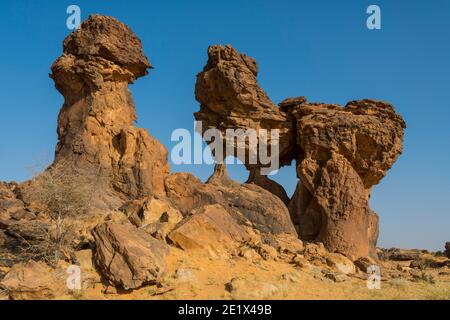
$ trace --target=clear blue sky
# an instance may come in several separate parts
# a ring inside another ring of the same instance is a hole
[[[63,101],[48,75],[51,64],[61,53],[62,41],[69,32],[66,28],[66,7],[72,3],[81,6],[83,20],[93,13],[112,15],[130,26],[143,41],[145,51],[155,68],[149,77],[139,79],[132,88],[139,117],[138,125],[147,129],[169,149],[175,144],[169,140],[174,128],[193,128],[193,113],[200,108],[194,97],[195,76],[206,62],[206,48],[212,44],[229,44],[257,59],[260,67],[259,81],[275,103],[287,97],[305,95],[312,101],[346,104],[349,100],[367,98],[385,100],[392,103],[408,123],[404,153],[385,179],[373,190],[372,205],[381,218],[381,234],[379,244],[388,247],[394,246],[442,249],[444,242],[450,240],[450,4],[450,0],[418,1],[268,1],[262,0],[194,1],[32,1],[2,0],[0,6],[1,71],[0,84],[0,180],[23,180],[29,177],[28,168],[43,159],[52,159],[56,140],[56,118]],[[366,28],[366,8],[371,4],[380,5],[382,12],[382,30],[372,32]],[[296,183],[295,168],[282,168],[276,179],[292,194]],[[172,166],[172,171],[189,171],[204,179],[212,172],[211,166]],[[241,166],[232,166],[231,175],[242,182],[247,174]]]

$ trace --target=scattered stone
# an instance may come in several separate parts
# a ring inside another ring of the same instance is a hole
[[[324,244],[316,243],[307,243],[304,250],[304,253],[306,257],[316,257],[325,256],[327,253],[323,245]]]
[[[277,250],[273,247],[265,244],[261,244],[257,247],[257,251],[261,257],[265,260],[276,260],[278,256]]]
[[[448,258],[450,259],[450,242],[446,242],[445,247],[445,251],[444,253],[447,257]]]
[[[288,281],[292,283],[300,283],[301,281],[299,275],[295,273],[284,273],[281,278],[284,280]]]
[[[131,201],[125,204],[121,209],[135,226],[142,228],[161,241],[166,241],[167,236],[183,218],[183,216],[180,211],[174,208],[168,201],[149,196],[148,198],[140,200]]]
[[[306,268],[310,265],[308,261],[303,255],[299,255],[297,254],[293,259],[293,264],[294,262],[295,266],[302,268]]]
[[[253,261],[257,261],[261,259],[261,255],[258,254],[253,248],[246,246],[245,246],[241,248],[239,252],[239,256],[245,258],[246,260]]]
[[[233,278],[230,282],[225,285],[226,290],[231,293],[232,299],[237,300],[242,300],[255,299],[260,300],[273,298],[273,296],[279,292],[279,288],[272,284],[266,282],[254,281],[239,277],[237,278]]]
[[[76,31],[68,35],[63,44],[63,54],[53,63],[51,76],[57,89],[64,97],[65,102],[58,119],[58,144],[56,148],[55,162],[73,163],[76,168],[89,169],[98,174],[92,176],[98,186],[93,199],[97,205],[106,203],[107,207],[115,207],[123,196],[134,199],[151,194],[165,196],[164,179],[169,173],[168,154],[164,146],[144,130],[133,126],[137,117],[132,97],[128,87],[137,79],[148,74],[148,69],[152,67],[143,52],[141,42],[129,28],[114,18],[100,15],[91,15]]]
[[[291,234],[284,234],[284,233],[276,236],[276,241],[278,242],[279,248],[279,252],[283,253],[292,254],[298,254],[303,252],[304,248],[303,242],[296,236]]]
[[[32,220],[36,219],[36,216],[31,212],[27,210],[21,209],[11,213],[11,218],[15,220]]]
[[[426,282],[431,284],[435,284],[436,282],[433,276],[424,272],[420,272],[422,273],[411,273],[411,275],[413,279],[413,281],[417,281],[415,282],[421,281]]]

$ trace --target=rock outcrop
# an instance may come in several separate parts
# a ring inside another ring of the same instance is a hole
[[[289,200],[283,188],[275,182],[259,174],[259,169],[263,167],[262,163],[248,164],[249,154],[258,152],[260,145],[250,147],[249,142],[245,145],[246,156],[240,157],[250,172],[249,182],[258,185],[274,194],[288,205],[292,220],[297,226],[301,239],[323,242],[329,251],[342,253],[354,260],[369,256],[376,259],[375,247],[378,236],[378,216],[370,209],[369,200],[372,186],[379,183],[401,153],[405,123],[389,103],[371,100],[350,101],[345,107],[332,104],[308,103],[305,97],[290,98],[283,101],[278,106],[274,105],[258,84],[256,78],[258,69],[255,60],[238,52],[230,46],[213,46],[208,49],[208,62],[197,78],[196,97],[201,104],[200,111],[194,114],[197,120],[202,121],[203,129],[218,128],[227,140],[225,129],[279,129],[280,166],[287,165],[293,160],[297,160],[297,175],[300,181],[293,197]],[[236,155],[241,146],[233,141],[234,150],[226,150],[225,155]]]
[[[366,256],[376,258],[375,247],[378,235],[378,216],[370,209],[369,202],[371,187],[384,177],[402,151],[403,130],[406,125],[390,104],[369,100],[349,102],[345,108],[335,105],[310,104],[305,101],[298,105],[288,107],[296,118],[297,140],[301,153],[298,159],[297,172],[300,182],[291,206],[291,213],[297,218],[301,237],[306,240],[322,241],[329,250],[343,253],[354,259]]]
[[[218,204],[214,205],[208,205],[196,210],[179,226],[168,235],[172,242],[184,250],[191,251],[200,251],[208,254],[214,257],[227,256],[241,243],[250,240],[249,236],[244,231],[221,205]]]
[[[445,250],[444,254],[450,259],[450,242],[446,242],[445,246]]]
[[[135,106],[128,86],[140,77],[145,76],[151,65],[142,51],[141,42],[129,28],[112,17],[94,15],[81,24],[80,28],[65,39],[63,49],[63,55],[53,63],[51,76],[57,88],[64,97],[64,104],[58,117],[58,144],[56,148],[56,162],[62,161],[70,162],[83,169],[89,168],[98,174],[97,180],[106,182],[101,187],[106,194],[108,190],[130,198],[136,198],[151,194],[164,196],[164,178],[169,172],[167,152],[164,146],[142,129],[134,127],[136,116]]]
[[[187,215],[194,210],[209,204],[221,204],[239,224],[248,224],[263,233],[270,234],[280,234],[285,233],[292,234],[296,234],[294,226],[290,218],[288,210],[284,204],[279,198],[268,191],[254,184],[240,184],[228,177],[225,165],[219,164],[215,166],[215,171],[206,184],[201,183],[201,181],[189,174],[183,173],[177,173],[170,176],[165,181],[167,195],[171,201]]]
[[[63,294],[67,291],[66,282],[66,275],[62,272],[58,272],[41,262],[30,261],[25,263],[21,263],[14,265],[5,277],[0,283],[1,287],[5,288],[9,295],[10,299],[17,300],[42,300],[53,299]]]
[[[138,288],[146,283],[153,282],[160,280],[166,272],[166,263],[164,258],[168,251],[168,247],[142,230],[138,229],[130,223],[126,223],[122,224],[110,222],[106,222],[95,227],[92,232],[94,237],[96,246],[94,258],[97,265],[104,275],[113,285],[121,287],[126,290]]]

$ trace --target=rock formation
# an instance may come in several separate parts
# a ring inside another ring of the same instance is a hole
[[[164,178],[169,172],[167,152],[164,146],[142,129],[134,127],[136,116],[135,106],[128,86],[140,77],[147,75],[147,69],[152,67],[143,52],[141,42],[128,27],[111,17],[94,15],[81,24],[80,28],[65,39],[63,49],[63,55],[53,63],[51,76],[57,88],[64,97],[64,104],[58,117],[58,144],[56,148],[56,162],[63,161],[72,163],[81,168],[91,168],[107,181],[104,188],[113,190],[129,198],[137,198],[148,194],[164,195]]]
[[[166,264],[164,257],[168,252],[168,248],[163,244],[145,232],[134,227],[131,223],[120,224],[109,222],[97,226],[93,230],[93,235],[95,240],[96,248],[94,259],[105,277],[114,285],[121,287],[126,290],[137,288],[148,282],[154,282],[160,280],[166,271]]]
[[[208,205],[198,209],[179,226],[175,230],[170,233],[169,237],[172,242],[184,250],[189,251],[201,251],[214,257],[221,256],[227,256],[241,243],[248,241],[249,237],[247,234],[221,205],[217,204],[215,205]]]
[[[263,188],[253,184],[239,184],[228,177],[225,165],[217,164],[214,173],[210,178],[206,184],[202,184],[198,179],[189,174],[183,173],[177,173],[170,176],[165,181],[167,195],[176,206],[184,209],[186,215],[194,210],[199,208],[207,204],[219,204],[223,206],[239,224],[249,224],[263,233],[276,235],[284,233],[291,234],[297,234],[289,215],[288,209],[280,199]]]
[[[352,101],[345,106],[310,103],[303,97],[286,99],[277,106],[273,104],[258,84],[256,78],[258,69],[255,60],[239,53],[230,46],[213,46],[208,49],[208,61],[204,69],[197,77],[196,98],[202,105],[194,117],[202,123],[204,130],[213,127],[220,129],[227,140],[225,129],[279,129],[280,166],[287,165],[293,160],[297,160],[297,175],[300,181],[293,197],[289,200],[283,188],[275,182],[258,173],[263,164],[247,164],[248,155],[257,151],[246,146],[246,157],[241,159],[250,171],[249,181],[269,190],[288,204],[291,216],[298,228],[302,240],[323,242],[330,251],[342,253],[353,259],[369,256],[376,258],[375,247],[378,235],[378,216],[370,209],[369,202],[371,187],[380,182],[402,151],[404,121],[388,103],[370,100]],[[225,155],[235,155],[240,146],[233,142],[234,150]]]
[[[279,143],[280,165],[290,164],[294,158],[292,157],[295,147],[295,133],[293,121],[289,121],[290,115],[282,111],[278,106],[274,104],[260,87],[257,82],[258,67],[254,59],[238,52],[230,46],[211,46],[208,50],[208,61],[202,72],[198,74],[195,92],[196,98],[201,104],[200,112],[195,113],[195,119],[202,122],[204,131],[213,128],[220,129],[225,137],[225,129],[255,129],[258,133],[260,129],[279,129]],[[245,149],[246,156],[255,152],[246,140]],[[251,168],[248,159],[239,159]],[[236,141],[231,142],[235,149],[239,147]],[[259,167],[263,166],[258,160],[255,166]]]
[[[66,278],[64,273],[59,273],[44,263],[32,261],[29,261],[24,263],[20,263],[13,266],[10,271],[2,281],[0,285],[6,288],[9,292],[10,298],[14,300],[37,300],[54,299],[58,296],[62,295],[66,289]]]
[[[450,259],[450,242],[446,242],[445,246],[445,250],[444,254]]]

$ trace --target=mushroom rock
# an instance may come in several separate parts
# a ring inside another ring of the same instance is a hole
[[[291,218],[297,227],[301,238],[305,240],[323,242],[328,250],[342,253],[351,258],[368,257],[376,258],[375,247],[378,235],[378,216],[370,209],[369,200],[372,186],[379,183],[401,154],[405,123],[390,104],[384,102],[369,100],[351,101],[344,107],[334,104],[308,103],[305,97],[288,98],[276,106],[257,83],[257,63],[251,58],[238,52],[230,46],[213,46],[208,49],[208,63],[197,77],[196,96],[201,105],[199,112],[195,113],[195,118],[203,123],[203,131],[214,127],[224,133],[226,129],[279,129],[280,166],[287,165],[295,159],[297,163],[297,175],[300,181],[290,202],[283,188],[260,173],[261,163],[248,164],[245,159],[241,159],[250,171],[249,185],[256,184],[271,192],[288,204]],[[239,146],[232,140],[235,154]],[[246,156],[251,151],[246,143]]]
[[[354,259],[369,256],[376,258],[375,247],[378,235],[378,217],[369,207],[370,192],[373,185],[378,184],[395,162],[402,151],[403,131],[406,126],[402,118],[396,113],[391,105],[383,102],[367,100],[349,102],[346,106],[319,104],[311,104],[304,101],[289,108],[296,119],[297,142],[301,151],[297,158],[297,172],[300,182],[290,205],[291,216],[296,216],[300,235],[303,239],[323,242],[328,250],[340,252]]]
[[[197,79],[195,92],[196,98],[201,104],[200,111],[195,114],[195,119],[202,122],[202,128],[203,132],[211,128],[220,130],[227,144],[233,146],[233,150],[225,150],[224,157],[228,155],[237,156],[245,164],[248,169],[252,167],[258,169],[265,166],[258,157],[256,163],[250,163],[248,155],[258,153],[249,142],[249,140],[245,140],[245,159],[237,151],[242,147],[234,137],[226,137],[226,129],[241,130],[253,129],[256,134],[257,144],[261,141],[259,136],[262,129],[269,130],[279,129],[279,140],[272,142],[278,144],[280,166],[289,165],[294,158],[295,138],[294,122],[290,120],[291,116],[273,103],[259,85],[257,81],[258,67],[254,59],[238,52],[230,46],[217,46],[208,47],[208,61],[202,72],[197,75]],[[262,181],[262,187],[267,186],[266,180],[258,179],[251,181],[256,184]],[[272,143],[271,136],[267,131],[267,144]],[[219,162],[224,159],[215,159]]]
[[[290,200],[284,188],[280,184],[266,176],[267,175],[262,175],[259,168],[251,167],[249,177],[246,183],[249,184],[255,184],[259,186],[272,193],[278,197],[288,206]]]
[[[81,24],[80,28],[65,39],[63,47],[63,55],[53,63],[51,77],[55,82],[56,87],[64,97],[64,104],[58,117],[58,144],[56,148],[56,162],[63,161],[69,162],[80,168],[93,168],[101,177],[105,177],[107,188],[125,198],[135,198],[151,194],[164,196],[164,178],[170,171],[165,147],[143,129],[133,127],[137,117],[133,100],[128,86],[140,77],[147,75],[150,64],[143,52],[141,42],[129,28],[112,17],[93,15]]]

